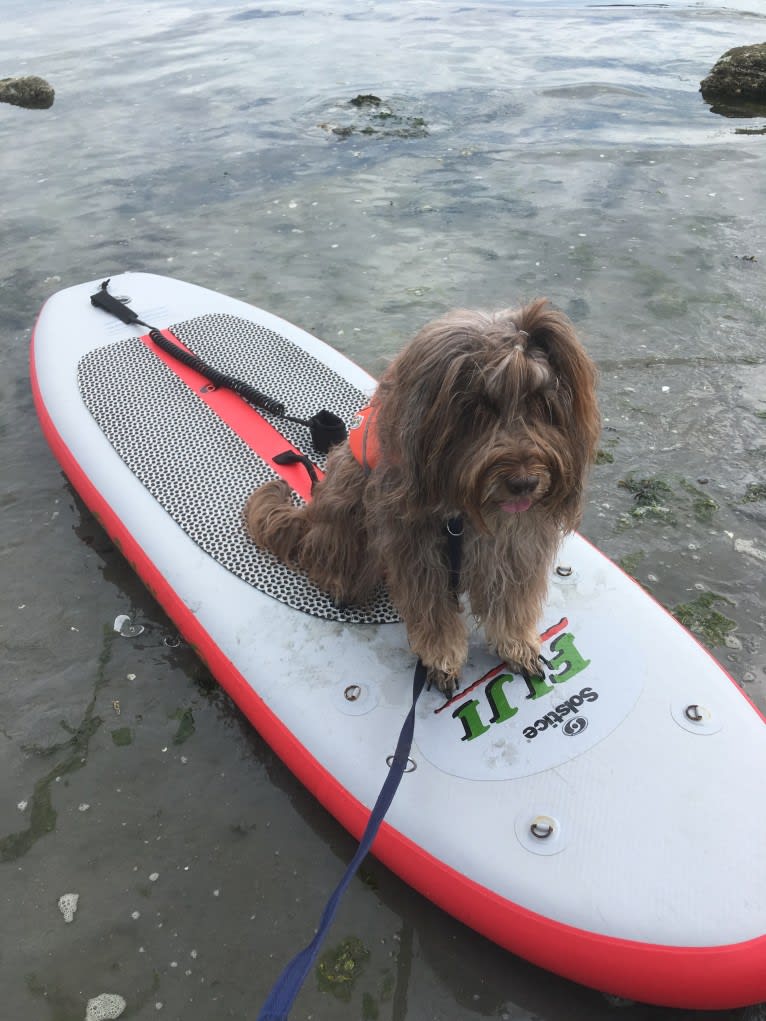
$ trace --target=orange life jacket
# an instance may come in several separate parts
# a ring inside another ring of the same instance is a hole
[[[373,403],[357,412],[356,416],[350,427],[348,436],[350,449],[356,459],[367,473],[373,470],[379,462],[380,452],[376,427],[377,407]]]

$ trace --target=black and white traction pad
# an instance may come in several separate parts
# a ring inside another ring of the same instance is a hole
[[[354,623],[386,623],[400,620],[383,587],[366,605],[339,607],[302,574],[290,569],[250,540],[243,525],[242,508],[252,490],[279,476],[169,368],[136,336],[90,351],[78,364],[78,384],[83,401],[121,459],[179,526],[202,549],[239,578],[293,608],[325,619]],[[251,321],[227,314],[208,314],[170,327],[172,333],[202,360],[284,402],[290,414],[307,419],[323,406],[339,415],[349,427],[356,411],[367,402],[368,396],[286,337]],[[326,458],[314,451],[306,427],[266,415],[271,425],[323,470]]]

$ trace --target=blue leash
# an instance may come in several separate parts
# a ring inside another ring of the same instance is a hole
[[[403,725],[390,766],[389,772],[373,808],[356,852],[337,887],[329,899],[322,914],[316,934],[309,944],[300,951],[285,968],[272,989],[258,1017],[258,1021],[287,1021],[290,1009],[316,958],[327,931],[333,920],[343,894],[366,856],[397,790],[407,765],[414,732],[416,703],[426,681],[426,669],[419,659],[414,673],[412,705]]]
[[[427,681],[427,670],[418,659],[413,679],[412,705],[402,727],[387,777],[372,810],[358,847],[341,880],[327,902],[314,937],[287,965],[273,987],[256,1021],[288,1021],[289,1012],[318,954],[321,945],[337,911],[342,896],[369,850],[397,790],[407,765],[414,735],[416,703]],[[450,590],[457,597],[460,575],[463,526],[460,517],[453,517],[446,523],[446,535]]]

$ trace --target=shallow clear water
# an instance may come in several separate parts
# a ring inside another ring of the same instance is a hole
[[[111,991],[127,999],[126,1019],[253,1016],[281,965],[306,939],[354,844],[287,772],[208,676],[65,481],[38,431],[28,386],[27,346],[36,311],[59,287],[128,269],[168,273],[251,300],[322,336],[374,372],[424,322],[452,305],[498,306],[544,293],[572,316],[600,367],[605,461],[594,470],[583,532],[671,608],[712,592],[733,630],[709,636],[715,654],[762,709],[766,709],[764,562],[766,555],[766,440],[764,136],[737,133],[765,123],[716,117],[698,96],[699,82],[724,50],[766,36],[764,3],[592,5],[581,3],[276,2],[256,8],[231,3],[87,4],[51,0],[37,7],[5,0],[0,47],[4,75],[39,73],[57,89],[48,112],[0,107],[4,243],[0,258],[0,434],[2,438],[0,758],[0,978],[4,1018],[67,1021],[84,1017],[87,999]],[[347,1003],[308,980],[293,1017],[323,1019],[652,1019],[692,1015],[614,1003],[516,960],[454,922],[370,860],[347,896],[327,948],[360,936],[370,954]],[[636,517],[633,495],[619,482],[632,478],[666,482],[660,508]],[[382,120],[348,102],[364,92],[382,97],[391,116]],[[132,640],[114,634],[111,623],[125,612],[146,629]],[[74,922],[65,923],[56,901],[72,891],[80,895]]]

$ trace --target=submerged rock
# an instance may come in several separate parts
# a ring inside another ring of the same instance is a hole
[[[712,111],[728,116],[753,116],[766,115],[766,43],[736,47],[729,50],[717,61],[710,73],[701,83],[700,90],[704,100],[711,104]]]
[[[349,100],[334,104],[331,113],[343,116],[343,123],[328,121],[320,123],[319,127],[338,138],[345,139],[354,135],[371,136],[382,138],[414,139],[428,136],[429,130],[426,120],[420,116],[414,116],[406,111],[407,99],[400,99],[394,104],[373,94],[360,94]]]
[[[372,94],[359,94],[349,101],[351,105],[358,108],[365,107],[380,107],[383,101],[378,97]]]
[[[42,78],[37,76],[23,76],[21,77],[0,79],[0,102],[31,109],[47,109],[53,105],[55,94],[54,90],[50,84]]]

